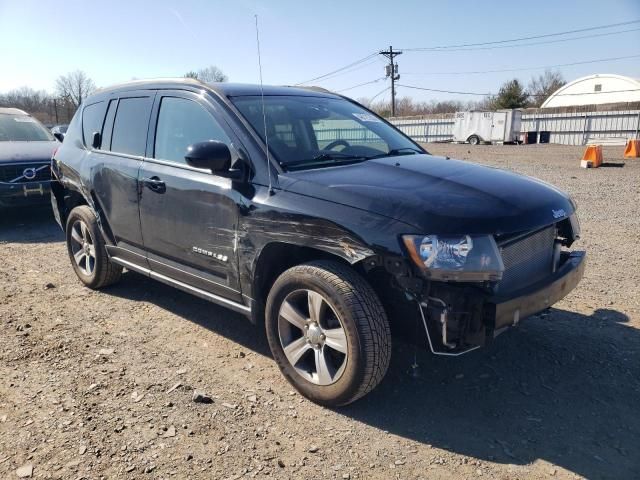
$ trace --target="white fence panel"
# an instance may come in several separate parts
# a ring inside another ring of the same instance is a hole
[[[549,113],[539,112],[522,114],[521,134],[528,132],[550,132],[550,143],[570,145],[583,145],[594,142],[623,144],[629,138],[639,138],[640,122],[640,110],[620,110],[620,111]],[[389,120],[397,127],[416,141],[425,142],[452,141],[454,120],[452,115],[442,115],[440,116],[411,117],[405,118],[399,117]]]

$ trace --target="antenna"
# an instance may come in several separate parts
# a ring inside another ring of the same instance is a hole
[[[270,154],[269,149],[265,107],[264,96],[262,72],[261,62],[260,45],[258,23],[258,16],[256,13],[255,18],[256,37],[259,69],[261,97],[265,141],[266,147],[267,166],[268,174],[268,191],[269,195],[273,195],[275,193],[272,187],[272,182]]]

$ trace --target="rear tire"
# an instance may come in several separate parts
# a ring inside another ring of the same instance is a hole
[[[332,407],[346,405],[364,396],[378,385],[387,371],[391,354],[391,336],[386,314],[377,295],[366,281],[349,267],[333,261],[316,261],[290,268],[278,278],[269,292],[266,308],[266,332],[273,355],[284,376],[302,395],[319,404]]]
[[[468,140],[469,144],[474,145],[479,145],[480,143],[480,139],[478,136],[474,135],[473,135],[468,138]]]
[[[66,238],[67,248],[72,266],[77,276],[84,285],[92,289],[98,289],[116,283],[120,279],[122,272],[122,267],[111,262],[108,256],[103,238],[97,223],[97,219],[94,213],[87,205],[74,208],[69,215],[66,225]]]

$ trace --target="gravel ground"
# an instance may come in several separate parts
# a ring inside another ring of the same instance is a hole
[[[639,251],[640,160],[622,160],[622,147],[604,148],[607,166],[593,171],[578,168],[582,148],[555,146],[476,146],[439,144],[427,146],[433,153],[466,159],[535,176],[569,191],[578,201],[583,237],[575,247],[589,250],[587,275],[576,291],[545,314],[528,319],[487,348],[459,358],[435,358],[422,349],[416,353],[422,374],[417,380],[406,375],[416,349],[396,341],[389,373],[378,389],[354,405],[336,411],[318,407],[294,393],[273,364],[263,334],[238,315],[130,272],[118,285],[97,293],[80,286],[68,262],[62,235],[48,212],[1,213],[0,220],[0,479],[30,474],[37,478],[203,478],[235,479],[268,476],[279,478],[423,479],[494,478],[640,478],[640,272]],[[210,397],[213,403],[196,403],[192,399],[195,389]]]

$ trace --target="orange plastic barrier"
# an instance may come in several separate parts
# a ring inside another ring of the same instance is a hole
[[[589,145],[585,151],[581,162],[581,166],[585,168],[596,168],[600,166],[603,162],[602,157],[602,149],[601,145]]]
[[[631,139],[627,141],[624,153],[624,158],[640,158],[640,140],[636,139]]]

